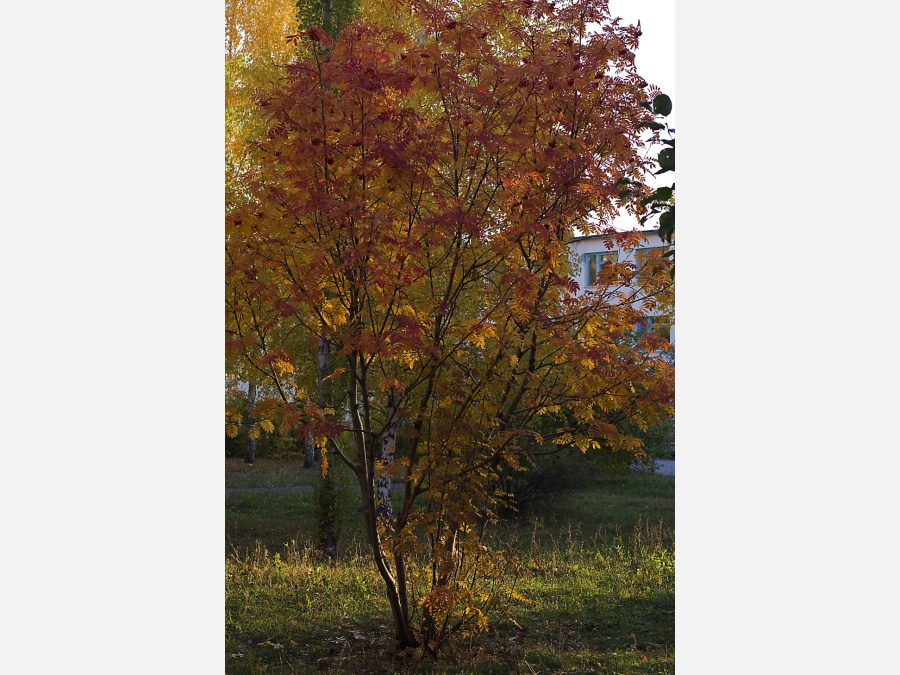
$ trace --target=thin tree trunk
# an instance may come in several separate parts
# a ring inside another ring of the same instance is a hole
[[[368,481],[361,481],[360,484],[363,495],[363,508],[367,534],[377,568],[385,584],[387,597],[390,605],[394,622],[396,645],[398,650],[418,646],[408,615],[406,598],[401,596],[396,578],[391,572],[378,531],[377,521],[378,517],[375,502],[375,495],[372,483]]]
[[[307,434],[305,442],[304,468],[307,469],[314,467],[315,451],[314,438],[312,434]]]
[[[318,340],[317,383],[317,403],[320,408],[327,407],[325,380],[327,364],[330,353],[330,343],[321,335]]]
[[[321,548],[326,557],[333,560],[337,553],[337,536],[335,524],[339,497],[333,469],[329,469],[322,477],[319,491],[321,520],[320,524],[322,541]]]
[[[320,504],[320,512],[322,520],[320,524],[322,537],[321,547],[326,556],[332,559],[336,556],[337,543],[336,522],[336,513],[338,494],[337,486],[334,479],[333,469],[329,469],[321,479],[319,494]],[[330,407],[325,384],[326,370],[330,353],[330,344],[324,336],[320,336],[318,340],[317,383],[317,404],[320,410]],[[311,467],[314,458],[314,446],[308,438],[306,460]]]
[[[326,32],[333,37],[332,31],[333,29],[333,0],[323,0],[323,27]]]
[[[256,447],[256,439],[251,437],[249,432],[256,423],[256,419],[254,413],[256,393],[256,389],[255,384],[249,382],[248,389],[248,397],[247,426],[248,432],[245,443],[245,455],[244,459],[245,463],[252,465],[255,461]]]
[[[323,336],[318,337],[317,362],[317,404],[320,409],[327,407],[326,394],[324,379],[326,375],[325,372],[330,351],[330,346],[328,342]],[[308,469],[314,467],[315,457],[315,448],[314,437],[311,433],[306,435],[305,445],[304,468]]]
[[[348,405],[357,451],[358,469],[356,473],[360,489],[366,535],[370,545],[376,567],[383,580],[394,623],[396,646],[398,650],[418,646],[406,609],[406,597],[401,598],[398,582],[390,568],[390,564],[385,553],[378,526],[378,504],[376,497],[374,472],[375,460],[375,446],[366,432],[358,407],[360,401],[358,363],[358,356],[352,353],[349,358]]]
[[[432,588],[446,586],[451,582],[455,568],[456,547],[459,530],[459,525],[455,523],[448,523],[448,531],[443,542],[433,554],[437,560],[437,566],[433,569]],[[440,625],[429,610],[425,607],[424,616],[424,632],[423,639],[430,653],[436,654],[439,647],[449,636],[447,616],[443,618]]]

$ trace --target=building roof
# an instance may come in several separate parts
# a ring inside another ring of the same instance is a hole
[[[613,236],[613,233],[604,233],[602,234],[593,234],[574,237],[568,240],[569,243],[591,239],[608,237]],[[639,231],[644,234],[651,234],[658,233],[659,229],[657,226],[652,228],[644,229]]]

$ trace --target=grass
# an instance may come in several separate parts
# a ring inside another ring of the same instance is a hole
[[[226,458],[225,489],[249,489],[265,487],[300,487],[311,488],[315,485],[318,473],[314,470],[303,469],[303,458],[278,459],[258,458],[252,466],[245,463],[242,458]]]
[[[558,503],[535,505],[517,519],[504,522],[493,535],[500,541],[513,542],[524,571],[515,589],[531,601],[512,605],[510,614],[492,616],[491,630],[458,641],[436,661],[398,660],[391,653],[390,613],[380,582],[367,555],[357,517],[358,496],[349,492],[350,512],[341,536],[339,562],[330,565],[313,550],[313,492],[251,492],[226,495],[226,668],[228,673],[371,673],[394,672],[460,673],[581,673],[658,674],[674,672],[674,478],[654,475],[639,475],[603,480],[560,499]],[[269,466],[259,462],[239,479],[248,483],[280,480],[294,470],[271,459]]]

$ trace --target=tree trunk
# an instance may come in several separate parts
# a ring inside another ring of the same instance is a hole
[[[256,439],[250,436],[250,432],[255,424],[256,420],[254,413],[255,400],[256,394],[256,388],[253,383],[249,383],[248,388],[247,430],[248,432],[245,443],[245,455],[244,460],[246,464],[253,464],[255,461],[256,445]]]
[[[376,566],[385,584],[386,594],[391,608],[395,631],[396,647],[398,651],[418,645],[408,614],[406,598],[401,595],[397,580],[392,574],[377,527],[378,516],[373,483],[361,480],[360,484],[363,500],[363,509],[367,536],[369,540]]]
[[[321,479],[319,494],[319,510],[321,519],[320,526],[322,539],[321,544],[321,549],[326,556],[332,559],[336,557],[337,542],[336,517],[337,501],[339,497],[336,483],[334,479],[333,469],[328,469]],[[325,380],[327,366],[330,354],[330,343],[321,335],[318,340],[317,385],[317,404],[320,410],[331,407],[328,400]],[[311,466],[314,459],[314,445],[311,438],[307,442],[306,462]]]
[[[407,609],[407,597],[401,597],[399,584],[390,567],[379,532],[379,505],[376,498],[375,477],[375,449],[377,445],[369,434],[368,415],[363,422],[359,412],[360,398],[359,384],[363,382],[363,397],[367,389],[357,370],[359,358],[355,352],[348,358],[349,372],[347,395],[348,409],[354,435],[358,461],[355,470],[360,490],[366,536],[369,542],[376,567],[383,580],[394,623],[397,651],[418,646]]]
[[[315,451],[314,438],[312,434],[307,434],[305,441],[304,469],[308,469],[314,467]]]
[[[255,460],[256,443],[255,439],[248,436],[245,442],[245,453],[244,460],[246,464],[254,464]]]
[[[327,407],[327,401],[325,381],[327,364],[330,353],[330,343],[321,335],[318,339],[317,383],[317,403],[320,409]]]
[[[323,0],[322,8],[323,10],[323,28],[330,36],[334,37],[332,32],[333,28],[333,0]]]
[[[393,463],[398,423],[395,413],[397,402],[397,395],[396,390],[392,388],[387,413],[388,423],[382,437],[381,457],[382,471],[378,480],[376,505],[377,514],[389,531],[393,530],[394,516],[391,498],[391,492],[392,480],[388,472],[388,467]]]
[[[320,526],[320,547],[326,557],[332,560],[336,558],[337,550],[337,535],[335,526],[339,495],[334,473],[330,468],[321,479],[319,494],[321,519]]]
[[[455,566],[456,548],[459,531],[459,525],[455,523],[447,523],[448,531],[443,542],[433,553],[437,565],[433,569],[432,588],[448,586],[452,580]],[[449,626],[447,617],[443,617],[439,622],[426,607],[424,611],[423,624],[423,640],[429,653],[436,655],[439,648],[449,637]]]

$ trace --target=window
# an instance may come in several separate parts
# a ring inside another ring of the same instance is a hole
[[[589,253],[585,254],[585,265],[587,272],[587,285],[589,286],[595,283],[602,265],[608,262],[617,262],[619,254],[615,251],[609,251],[603,252]]]
[[[642,321],[637,324],[635,328],[638,333],[653,333],[667,340],[670,340],[671,323],[668,317],[660,315],[645,317]]]
[[[639,248],[635,250],[635,255],[634,257],[636,268],[639,271],[643,265],[643,263],[648,257],[658,255],[665,250],[665,247],[649,247],[647,248]]]

